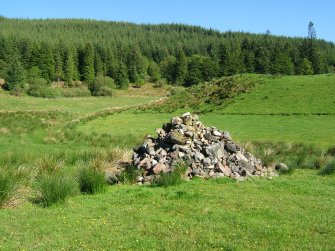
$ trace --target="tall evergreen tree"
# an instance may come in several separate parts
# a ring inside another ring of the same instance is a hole
[[[187,60],[184,52],[182,48],[181,47],[178,51],[176,59],[176,70],[175,72],[176,76],[175,83],[178,85],[183,85],[185,81],[187,74]]]
[[[300,68],[300,74],[305,75],[310,75],[314,74],[311,62],[306,58],[305,57],[301,63]]]
[[[83,58],[82,77],[83,81],[89,84],[93,82],[95,76],[94,61],[94,56],[93,47],[91,43],[87,43],[85,47],[83,53]]]
[[[38,63],[38,67],[40,68],[42,76],[45,79],[49,82],[53,81],[55,77],[55,63],[53,53],[51,47],[46,43],[42,43],[40,49],[39,48]]]
[[[219,61],[220,71],[219,69],[220,75],[222,75],[224,76],[228,75],[227,70],[228,72],[228,68],[229,52],[227,47],[224,43],[220,43],[219,48]]]
[[[72,52],[70,48],[68,48],[66,52],[65,64],[64,73],[64,79],[66,83],[70,86],[72,85],[72,81],[74,80],[75,69],[74,71],[75,65],[75,63],[73,59]]]
[[[142,55],[139,47],[137,45],[132,47],[128,55],[127,60],[128,73],[129,77],[129,81],[132,83],[139,84],[144,82],[146,73],[146,64],[145,59]]]
[[[62,56],[59,50],[57,50],[56,55],[56,69],[55,73],[57,81],[59,82],[63,77],[63,63]]]
[[[24,90],[26,85],[26,73],[21,63],[17,57],[14,57],[9,64],[5,75],[5,86],[4,84],[5,89],[10,90],[18,90],[16,91]]]
[[[122,89],[126,89],[128,86],[129,82],[127,73],[127,69],[125,65],[121,62],[120,63],[117,68],[115,74],[115,83],[118,87],[118,88]]]

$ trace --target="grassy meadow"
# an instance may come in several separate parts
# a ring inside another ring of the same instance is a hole
[[[101,171],[114,169],[122,162],[129,160],[132,147],[141,143],[146,134],[155,135],[155,130],[172,117],[187,110],[177,110],[171,113],[161,113],[136,107],[159,99],[159,87],[145,87],[145,95],[136,95],[137,90],[122,91],[116,97],[108,98],[84,97],[80,98],[47,99],[27,97],[13,97],[4,92],[0,94],[0,208],[0,250],[40,250],[51,249],[84,250],[92,249],[143,250],[333,250],[335,246],[335,198],[335,175],[318,175],[326,166],[329,174],[334,173],[335,135],[335,115],[334,111],[335,75],[317,75],[268,78],[254,89],[237,96],[226,105],[212,112],[200,114],[200,120],[206,125],[212,125],[230,132],[234,139],[268,163],[275,161],[286,161],[291,171],[272,179],[251,179],[241,183],[228,179],[208,180],[194,179],[175,186],[165,187],[139,186],[128,183],[94,188],[89,186],[101,180]],[[123,107],[123,111],[112,109],[116,107]],[[53,200],[60,202],[48,205]],[[59,192],[55,198],[53,192]],[[6,195],[2,191],[10,191]]]

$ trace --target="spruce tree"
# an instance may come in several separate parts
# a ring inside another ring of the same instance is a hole
[[[56,54],[56,70],[55,72],[56,78],[58,82],[63,78],[63,63],[61,54],[59,50],[58,50]]]
[[[133,46],[128,54],[127,61],[128,72],[129,80],[132,83],[139,84],[137,85],[143,84],[145,79],[146,75],[147,68],[146,61],[140,50],[140,48],[136,45],[137,46]]]
[[[39,48],[38,63],[38,67],[40,68],[42,77],[48,81],[49,82],[53,81],[55,77],[55,63],[53,53],[51,47],[46,43],[42,43],[40,49]]]
[[[300,74],[305,75],[310,75],[314,74],[311,62],[306,58],[304,58],[300,66]]]
[[[116,84],[118,88],[122,89],[126,89],[128,86],[129,82],[127,73],[127,69],[125,65],[121,62],[120,62],[116,70],[115,75],[115,84]]]
[[[64,73],[64,79],[66,83],[70,86],[72,85],[72,82],[74,78],[74,73],[75,63],[73,59],[72,53],[70,48],[68,48],[66,52],[65,64]]]
[[[227,72],[228,68],[229,52],[227,46],[223,43],[222,42],[219,46],[219,64],[220,68],[219,71],[220,75],[225,76],[229,74]]]
[[[25,89],[26,82],[26,73],[21,63],[17,57],[14,57],[9,64],[5,75],[5,86],[4,84],[5,89],[9,90],[13,90],[22,91]]]
[[[182,85],[186,82],[185,81],[187,74],[187,60],[184,52],[182,48],[181,47],[178,51],[176,59],[176,70],[175,72],[176,76],[175,83],[178,85]]]
[[[86,44],[85,49],[84,47],[83,58],[82,77],[83,81],[87,83],[88,84],[93,82],[95,77],[94,60],[94,55],[93,48],[92,44],[88,43],[90,44]]]
[[[150,76],[150,81],[153,82],[157,82],[161,77],[160,70],[157,64],[153,61],[152,60],[149,64],[148,69],[147,71],[149,76]]]

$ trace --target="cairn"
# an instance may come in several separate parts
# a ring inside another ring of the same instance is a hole
[[[166,123],[160,128],[156,129],[157,138],[148,135],[143,144],[134,148],[133,158],[133,164],[139,169],[143,170],[142,175],[136,178],[138,183],[150,183],[154,178],[162,173],[172,172],[174,168],[174,164],[179,161],[183,161],[188,165],[188,169],[186,173],[189,178],[196,176],[207,178],[213,178],[228,177],[239,180],[243,180],[247,177],[256,176],[266,176],[271,177],[276,175],[272,168],[268,168],[263,165],[261,160],[257,158],[238,145],[234,143],[229,132],[220,130],[215,127],[206,127],[198,119],[198,115],[192,115],[188,112],[179,117],[173,117],[170,123]]]

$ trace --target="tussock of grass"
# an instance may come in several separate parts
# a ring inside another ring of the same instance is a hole
[[[174,165],[173,171],[166,173],[162,173],[156,178],[154,180],[152,184],[152,186],[163,187],[173,186],[181,184],[185,179],[185,173],[188,167],[186,163],[182,162],[179,162]]]
[[[78,186],[77,182],[73,176],[67,175],[61,172],[55,172],[51,174],[47,173],[43,174],[37,179],[36,184],[36,189],[39,194],[35,200],[36,203],[40,203],[43,207],[48,207],[54,204],[60,203],[64,203],[68,197],[72,196],[78,193]]]
[[[29,183],[30,179],[30,170],[27,168],[23,166],[17,168],[17,167],[13,166],[7,167],[9,166],[0,166],[0,207],[8,200],[23,186]]]
[[[325,176],[328,175],[334,175],[335,173],[335,159],[333,158],[328,164],[321,169],[320,168],[319,175]]]
[[[131,184],[136,183],[136,179],[139,174],[140,174],[141,170],[139,170],[133,165],[126,165],[124,169],[120,174],[118,178],[121,183]]]
[[[102,192],[105,188],[107,184],[104,171],[99,168],[92,165],[83,165],[79,170],[78,178],[79,188],[82,193],[91,194]]]

